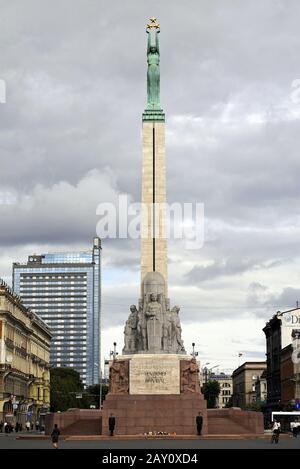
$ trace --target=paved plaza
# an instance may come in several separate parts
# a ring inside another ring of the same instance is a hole
[[[202,440],[178,440],[116,440],[112,439],[108,440],[84,441],[61,440],[59,444],[59,448],[64,449],[171,449],[263,449],[277,448],[286,449],[300,449],[300,438],[297,439],[289,437],[283,436],[278,445],[271,445],[269,439],[263,438],[259,439],[239,440]],[[8,435],[0,434],[0,449],[48,449],[52,447],[50,440],[30,439],[19,439],[14,435]]]

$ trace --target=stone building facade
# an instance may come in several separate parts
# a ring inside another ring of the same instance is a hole
[[[244,409],[252,404],[256,402],[256,391],[255,384],[258,378],[262,375],[266,368],[266,362],[245,362],[233,372],[232,379],[233,377],[233,393],[232,402],[234,407],[239,407]]]
[[[228,405],[230,404],[232,396],[233,390],[233,384],[232,375],[223,373],[219,373],[221,374],[211,374],[209,377],[210,380],[214,380],[219,382],[220,386],[220,393],[218,399],[217,407],[220,408],[225,408],[227,404]]]
[[[296,398],[292,396],[292,390],[294,385],[292,380],[295,379],[296,370],[291,358],[293,351],[294,340],[293,336],[300,330],[300,307],[281,312],[279,311],[268,321],[263,329],[266,339],[266,346],[267,368],[266,372],[267,384],[267,402],[264,408],[264,412],[270,421],[271,412],[283,410],[291,405],[291,401]]]
[[[18,422],[24,424],[28,420],[34,423],[38,420],[43,424],[44,416],[49,410],[50,402],[50,363],[49,365],[51,334],[50,329],[43,321],[23,305],[21,300],[4,282],[0,280],[0,420],[5,421]]]
[[[291,410],[300,409],[300,331],[296,331],[298,332],[293,334],[293,343],[281,349],[281,404],[283,409],[288,411]]]

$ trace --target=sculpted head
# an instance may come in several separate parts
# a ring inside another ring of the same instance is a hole
[[[157,50],[155,46],[151,46],[150,48],[150,52],[153,53],[155,53]]]
[[[137,309],[135,305],[131,305],[130,308],[131,313],[133,313],[137,311]]]
[[[150,297],[150,301],[155,302],[153,301],[157,301],[157,294],[153,293],[151,293]]]

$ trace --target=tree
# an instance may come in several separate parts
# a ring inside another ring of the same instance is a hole
[[[81,380],[80,375],[77,371],[71,368],[63,367],[59,368],[54,368],[50,370],[50,410],[53,412],[61,411],[65,411],[70,408],[78,407],[82,407],[81,399],[76,399],[76,393],[82,393],[84,388],[83,384]]]
[[[84,393],[83,398],[84,396],[83,403],[85,408],[90,408],[91,405],[97,407],[95,408],[99,408],[100,390],[100,385],[98,384],[88,386]],[[102,388],[101,393],[102,397],[101,402],[102,404],[108,391],[108,386],[104,384],[102,384]]]
[[[250,410],[260,412],[262,411],[262,408],[265,403],[261,401],[256,401],[249,404],[245,407],[245,410]]]
[[[207,401],[207,404],[208,408],[215,408],[217,403],[218,398],[220,393],[220,385],[218,381],[212,380],[208,380],[207,382],[203,384],[202,393],[203,391],[204,396]]]

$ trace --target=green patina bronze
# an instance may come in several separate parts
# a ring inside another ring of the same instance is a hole
[[[148,70],[147,71],[147,109],[155,110],[160,108],[160,69],[159,65],[160,59],[159,43],[158,34],[160,31],[159,29],[151,30],[147,29],[148,36],[147,55]]]
[[[160,106],[160,55],[158,34],[160,33],[160,29],[159,25],[156,21],[156,18],[151,18],[150,22],[147,26],[146,31],[148,35],[147,48],[147,61],[148,65],[147,74],[147,106],[143,116],[143,121],[164,121],[165,116]]]

